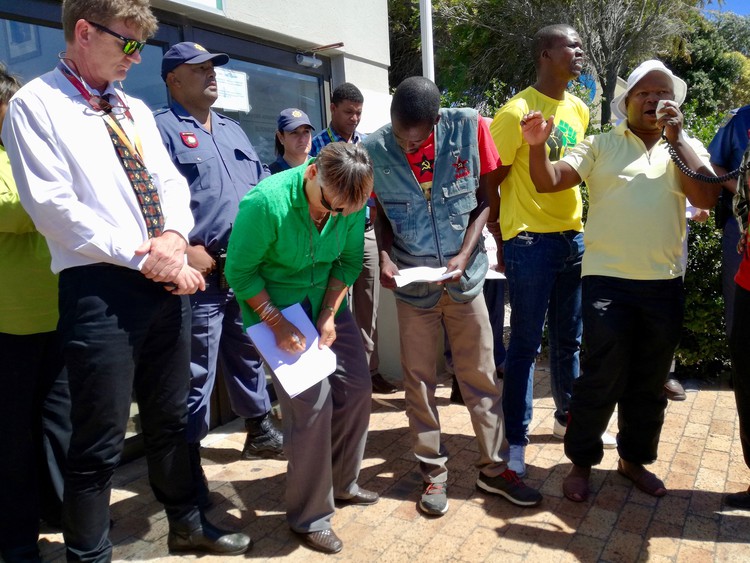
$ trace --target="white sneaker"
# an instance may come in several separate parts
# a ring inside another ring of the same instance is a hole
[[[607,432],[604,432],[601,438],[603,445],[603,449],[614,449],[617,447],[617,443],[616,438]]]
[[[510,445],[507,463],[509,469],[516,473],[519,478],[523,478],[526,474],[525,457],[525,446],[517,445]]]
[[[607,432],[604,432],[601,437],[603,445],[603,449],[614,449],[617,447],[617,443],[616,438]],[[553,428],[553,436],[558,439],[563,440],[565,436],[566,431],[566,427],[562,424],[555,418]]]
[[[555,418],[553,428],[553,436],[558,439],[563,440],[566,432],[566,426],[562,424]]]

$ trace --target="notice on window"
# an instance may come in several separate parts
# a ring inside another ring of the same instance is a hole
[[[218,92],[218,98],[214,107],[230,111],[236,111],[249,113],[252,108],[249,101],[248,84],[248,77],[247,73],[239,71],[227,69],[223,67],[215,67]]]

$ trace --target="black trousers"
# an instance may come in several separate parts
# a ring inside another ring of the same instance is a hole
[[[740,437],[745,463],[750,469],[750,347],[747,340],[750,333],[750,292],[736,285],[732,329],[730,340],[730,351],[732,366],[733,385],[740,425]]]
[[[655,461],[667,401],[664,391],[664,385],[681,332],[684,303],[682,278],[667,280],[633,280],[601,276],[584,276],[582,284],[583,333],[584,358],[581,375],[574,383],[565,442],[565,455],[577,466],[591,466],[600,463],[603,456],[601,437],[616,406],[618,406],[618,451],[621,458],[632,463],[645,464]]]
[[[64,535],[68,560],[107,561],[112,558],[112,545],[108,538],[111,479],[121,457],[133,391],[138,403],[151,485],[157,500],[164,504],[170,523],[196,517],[195,492],[185,434],[189,383],[190,311],[187,297],[170,295],[162,286],[147,279],[139,272],[125,268],[103,264],[65,269],[59,277],[60,331],[69,378],[72,406],[71,416],[73,432],[69,451],[63,510]]]
[[[3,457],[0,463],[0,549],[5,559],[10,561],[14,559],[13,551],[20,549],[35,549],[38,538],[40,515],[50,519],[58,518],[62,496],[62,478],[70,435],[69,411],[70,407],[66,374],[63,365],[58,332],[53,332],[25,335],[0,333],[0,433],[0,451]]]

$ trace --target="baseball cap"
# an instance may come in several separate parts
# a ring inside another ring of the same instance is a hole
[[[314,130],[314,129],[306,113],[299,109],[295,108],[287,108],[280,112],[277,121],[279,131],[291,132],[300,126],[304,125],[308,126]]]
[[[166,81],[166,75],[180,65],[185,63],[192,64],[199,64],[209,60],[213,61],[214,66],[218,66],[225,65],[229,60],[229,55],[222,53],[209,53],[205,48],[198,44],[193,42],[183,42],[173,45],[164,55],[162,60],[161,77]]]
[[[685,82],[673,74],[661,61],[655,60],[649,60],[640,64],[628,77],[626,90],[622,93],[614,98],[611,103],[611,112],[620,119],[627,119],[627,110],[625,104],[625,99],[629,93],[642,78],[650,72],[655,71],[661,72],[671,80],[674,96],[674,100],[679,106],[684,102],[687,91],[687,86]]]

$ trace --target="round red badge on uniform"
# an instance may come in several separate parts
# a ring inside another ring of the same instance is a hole
[[[183,142],[187,147],[191,148],[195,148],[199,145],[198,140],[194,133],[190,132],[180,132],[180,136]]]

